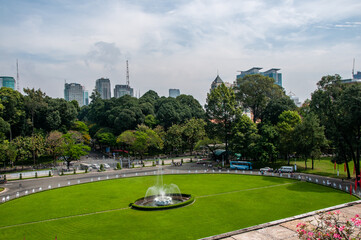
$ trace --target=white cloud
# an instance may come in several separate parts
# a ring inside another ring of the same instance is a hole
[[[359,29],[361,21],[359,16],[360,2],[356,0],[334,1],[330,0],[306,1],[219,0],[185,0],[169,3],[162,1],[110,1],[67,1],[42,3],[22,1],[7,5],[7,11],[12,13],[13,22],[10,15],[0,15],[0,32],[7,32],[0,43],[0,75],[14,75],[14,64],[17,57],[21,64],[22,84],[29,86],[40,87],[51,96],[62,97],[64,79],[83,84],[91,91],[94,87],[96,78],[109,77],[113,85],[125,82],[125,60],[129,58],[132,87],[143,93],[151,88],[163,95],[168,95],[168,88],[180,88],[181,92],[193,95],[204,104],[207,91],[218,70],[225,81],[233,81],[238,70],[245,70],[257,65],[265,68],[279,67],[284,75],[284,86],[305,100],[316,87],[315,83],[324,75],[338,73],[347,76],[352,58],[361,59],[359,50],[361,46]]]

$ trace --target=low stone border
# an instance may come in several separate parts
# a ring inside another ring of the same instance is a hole
[[[347,203],[334,206],[302,214],[270,222],[245,228],[221,234],[200,239],[203,240],[214,240],[221,239],[248,232],[257,230],[282,224],[283,223],[291,221],[297,220],[316,215],[318,212],[323,211],[333,211],[339,209],[356,205],[361,204],[361,200],[357,200],[357,201]]]

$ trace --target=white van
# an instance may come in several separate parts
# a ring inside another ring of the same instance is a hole
[[[284,173],[292,173],[294,170],[292,166],[283,166],[277,170],[279,171],[277,172]]]

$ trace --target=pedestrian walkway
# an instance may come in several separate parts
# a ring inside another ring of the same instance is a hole
[[[339,210],[341,218],[349,219],[355,217],[356,214],[361,214],[361,200],[359,200],[354,202],[339,205],[328,208],[299,215],[288,218],[275,221],[242,229],[210,237],[204,238],[201,240],[214,240],[218,239],[229,240],[295,240],[299,239],[297,235],[297,226],[300,222],[305,223],[308,221],[315,221],[315,215],[320,211],[326,211],[324,212]]]

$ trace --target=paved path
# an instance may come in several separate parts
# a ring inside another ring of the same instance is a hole
[[[140,168],[116,170],[111,170],[104,172],[93,172],[85,174],[81,174],[58,176],[43,178],[10,181],[2,186],[7,190],[0,193],[0,202],[4,202],[12,199],[45,190],[72,185],[104,180],[128,177],[156,175],[160,167],[146,167]],[[288,239],[290,240],[297,239],[296,226],[300,221],[306,221],[312,219],[316,212],[313,212],[251,227],[219,235],[206,238],[204,239],[225,239],[229,240],[242,239]],[[249,174],[260,175],[259,171],[251,171],[219,170],[207,169],[207,167],[193,163],[194,164],[185,164],[182,166],[162,166],[163,174],[197,174],[206,173],[229,174]],[[353,183],[346,181],[319,176],[303,174],[286,174],[266,173],[265,176],[270,176],[292,178],[324,185],[342,190],[348,192],[350,187]],[[361,213],[361,200],[356,202],[333,207],[325,210],[341,209],[341,213],[349,218]],[[353,188],[353,194],[361,197],[361,191],[359,187],[355,192]]]

